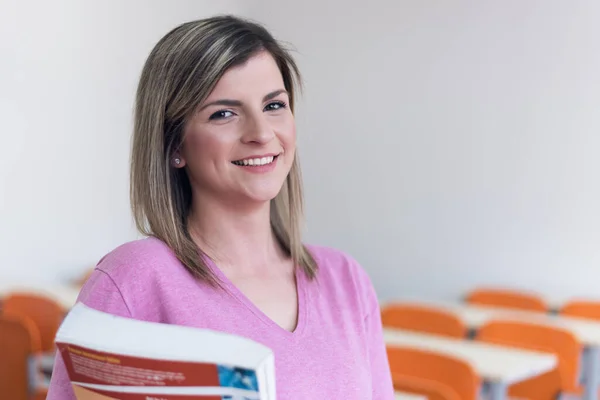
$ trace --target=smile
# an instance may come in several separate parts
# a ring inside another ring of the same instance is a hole
[[[240,166],[261,166],[270,164],[279,156],[266,156],[268,157],[256,158],[252,158],[234,161],[231,162],[234,164]]]

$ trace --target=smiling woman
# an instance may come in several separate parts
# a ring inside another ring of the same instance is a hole
[[[154,47],[143,68],[137,93],[131,167],[131,203],[136,225],[146,238],[123,244],[102,258],[80,292],[79,300],[91,307],[117,315],[150,321],[212,329],[244,336],[268,346],[276,356],[277,399],[325,399],[388,400],[394,397],[383,337],[377,296],[366,273],[351,257],[335,249],[304,245],[300,237],[303,199],[294,116],[294,97],[301,78],[292,56],[261,25],[231,16],[219,16],[183,24],[166,34]],[[48,398],[52,400],[75,399],[61,355],[57,356]]]
[[[290,100],[277,63],[270,53],[264,50],[259,52],[242,65],[231,68],[221,77],[211,93],[189,120],[184,130],[182,149],[175,152],[174,156],[182,161],[175,168],[187,168],[187,175],[199,184],[192,188],[192,199],[203,206],[192,209],[212,209],[211,203],[229,195],[240,207],[251,206],[276,198],[293,165],[295,157],[295,126],[293,114],[288,106]]]

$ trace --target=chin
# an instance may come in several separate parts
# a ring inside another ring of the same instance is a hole
[[[248,196],[248,200],[259,203],[264,203],[269,202],[274,199],[275,199],[279,192],[275,192],[273,193],[269,193],[253,194]]]
[[[273,187],[265,187],[263,186],[259,188],[246,188],[245,194],[247,198],[251,201],[258,202],[268,202],[274,199],[280,192],[283,185],[281,184],[279,185],[273,185]]]

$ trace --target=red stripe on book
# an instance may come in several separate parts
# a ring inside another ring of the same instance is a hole
[[[57,346],[62,356],[71,381],[84,383],[123,386],[220,386],[217,365],[208,363],[174,361],[153,359],[101,352],[69,344],[58,343]]]
[[[75,395],[78,400],[222,400],[222,397],[218,395],[209,395],[205,396],[197,395],[173,395],[134,393],[124,393],[97,389],[85,388],[75,385],[73,385]]]

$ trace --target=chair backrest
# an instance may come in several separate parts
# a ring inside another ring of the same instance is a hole
[[[462,400],[458,394],[451,388],[438,382],[427,379],[403,375],[397,375],[393,377],[394,390],[422,396],[428,400]]]
[[[54,339],[60,325],[64,317],[65,312],[59,304],[52,299],[39,295],[27,293],[11,293],[3,300],[3,312],[14,314],[20,314],[29,317],[35,324],[39,332],[43,352],[49,352],[54,350]]]
[[[478,397],[481,380],[470,364],[465,361],[432,351],[421,350],[407,347],[395,346],[387,346],[387,352],[392,376],[395,381],[400,382],[403,377],[409,377],[418,378],[435,382],[439,385],[443,385],[451,389],[458,395],[460,400],[476,400]]]
[[[0,316],[0,392],[3,398],[14,400],[29,400],[29,388],[30,384],[29,379],[29,360],[32,355],[39,352],[41,347],[39,335],[35,324],[27,317],[20,315],[13,315],[5,313]]]
[[[493,306],[538,312],[548,312],[549,307],[541,297],[532,293],[527,293],[519,291],[506,289],[482,288],[471,291],[466,297],[466,301],[471,304],[480,305]]]
[[[43,389],[39,389],[36,393],[34,393],[30,399],[31,400],[46,400],[47,398],[48,393],[48,389],[44,388],[41,388]]]
[[[383,307],[381,313],[382,323],[385,327],[410,330],[426,333],[442,335],[457,338],[463,338],[467,336],[468,330],[467,326],[455,315],[447,311],[436,309],[430,307],[406,303],[408,304],[390,304]]]
[[[558,312],[562,315],[574,317],[584,318],[596,320],[600,320],[600,301],[573,300],[565,303]]]
[[[558,366],[547,373],[512,386],[509,392],[511,396],[528,398],[532,400],[552,400],[557,398],[561,392],[574,392],[578,391],[579,364],[581,354],[583,349],[582,345],[574,335],[562,328],[519,321],[504,321],[497,320],[489,322],[480,328],[475,336],[477,340],[514,347],[555,354],[558,359]]]

